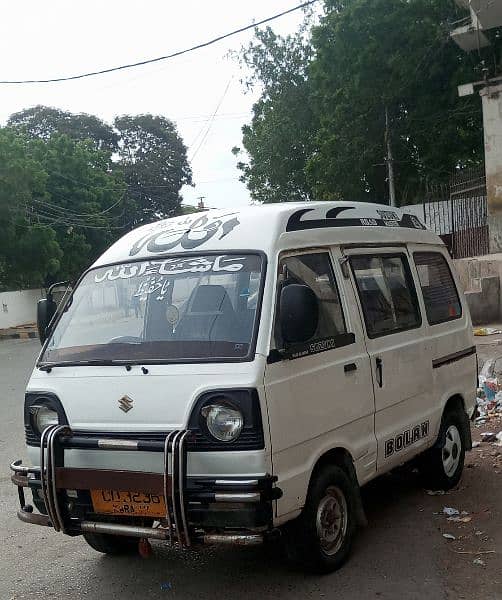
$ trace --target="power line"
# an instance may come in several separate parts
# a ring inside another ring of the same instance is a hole
[[[232,31],[196,45],[164,56],[154,58],[100,70],[83,73],[75,75],[58,77],[47,79],[7,80],[0,81],[0,84],[18,84],[53,83],[81,79],[138,67],[166,60],[180,56],[184,54],[207,47],[223,40],[277,19],[318,2],[320,0],[310,0],[282,12]]]
[[[202,137],[198,145],[189,160],[190,164],[194,159],[203,145],[209,133],[213,123],[218,111],[224,100],[231,84],[233,77],[231,77],[227,84],[223,93],[213,113],[209,119],[207,124],[207,128]],[[204,128],[204,126],[201,130],[201,133]],[[199,133],[196,138],[196,140],[199,136]]]
[[[119,200],[106,209],[98,212],[76,213],[68,208],[33,198],[32,202],[41,206],[46,211],[51,211],[73,220],[73,221],[86,223],[88,219],[94,219],[98,217],[101,217],[108,213],[122,202],[125,194],[122,195]],[[109,218],[109,221],[120,217],[118,216],[113,216]]]
[[[125,226],[120,226],[108,224],[100,225],[95,225],[87,223],[75,222],[71,220],[66,220],[64,215],[51,214],[39,210],[33,210],[26,207],[25,212],[27,217],[35,218],[46,222],[45,224],[49,226],[59,225],[67,227],[72,227],[82,229],[105,230],[123,230]],[[123,214],[119,216],[123,217]]]

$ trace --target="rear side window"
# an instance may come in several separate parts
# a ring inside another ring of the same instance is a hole
[[[404,255],[383,255],[370,255],[351,256],[350,261],[362,307],[368,336],[371,338],[419,327],[422,322],[415,289],[408,262]]]
[[[457,289],[449,266],[445,258],[442,254],[433,252],[418,252],[413,254],[418,273],[425,305],[428,322],[432,325],[437,324],[461,317],[462,313],[461,305]]]
[[[322,340],[328,338],[334,338],[339,335],[346,333],[346,326],[337,286],[335,280],[329,254],[325,252],[321,252],[285,257],[280,261],[279,270],[279,289],[290,284],[305,284],[313,290],[318,300],[319,308],[319,320],[317,330],[310,341]],[[276,331],[276,344],[278,348],[284,347],[279,331]]]

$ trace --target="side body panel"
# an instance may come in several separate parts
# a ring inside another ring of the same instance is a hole
[[[423,449],[431,442],[430,421],[433,410],[432,384],[432,365],[430,359],[431,348],[426,336],[426,325],[420,300],[420,296],[410,263],[411,278],[410,283],[415,286],[421,323],[411,329],[393,332],[372,338],[366,335],[366,343],[371,363],[375,394],[375,431],[378,447],[377,469],[380,474],[404,462]],[[354,248],[346,252],[346,256],[380,256],[399,257],[405,262],[410,260],[405,246],[391,248]],[[360,296],[356,292],[358,305],[362,316],[363,310]],[[350,272],[355,290],[357,289],[354,272]]]
[[[355,300],[352,289],[347,285],[338,267],[339,249],[333,249],[332,254],[335,274],[347,323],[347,330],[355,335],[355,343],[330,350],[290,360],[283,360],[267,365],[265,375],[265,389],[269,414],[274,474],[278,477],[278,485],[284,492],[283,496],[277,503],[277,517],[282,520],[285,515],[291,515],[303,507],[312,469],[319,458],[328,450],[338,447],[346,449],[353,457],[359,482],[363,483],[372,477],[376,468],[376,443],[374,433],[374,401],[369,361],[364,344],[359,316],[355,310]],[[345,371],[344,366],[354,363],[356,370]]]
[[[445,248],[441,246],[426,246],[414,244],[409,246],[411,256],[415,252],[432,252],[441,254],[448,264],[456,286],[462,310],[462,317],[453,320],[431,325],[425,315],[427,342],[430,352],[428,358],[432,367],[432,377],[431,381],[433,401],[431,415],[431,436],[433,442],[437,437],[444,408],[449,399],[456,395],[463,399],[466,412],[470,418],[475,408],[475,403],[477,383],[477,362],[475,352],[475,344],[469,310],[466,299],[460,287],[454,266]],[[465,356],[452,360],[448,360],[453,354],[466,352]],[[422,303],[424,298],[420,292],[420,296]]]

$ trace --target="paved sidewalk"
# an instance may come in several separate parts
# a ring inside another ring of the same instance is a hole
[[[4,329],[0,329],[0,341],[6,340],[17,339],[21,339],[38,338],[38,333],[37,329],[36,324],[27,324],[11,328]]]

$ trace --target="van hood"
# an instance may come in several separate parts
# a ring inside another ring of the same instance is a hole
[[[141,366],[132,366],[130,372],[123,366],[76,366],[54,367],[49,373],[35,369],[27,387],[28,392],[53,392],[61,402],[71,428],[78,431],[121,432],[146,431],[151,432],[186,428],[193,405],[202,393],[213,390],[237,388],[260,388],[263,384],[264,357],[257,355],[253,362],[192,364],[148,365],[144,374]],[[126,402],[119,402],[127,395]],[[128,411],[122,410],[121,403]]]

